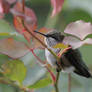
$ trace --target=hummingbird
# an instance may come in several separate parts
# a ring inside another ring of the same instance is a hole
[[[58,65],[57,59],[51,54],[51,51],[50,53],[46,47],[45,50],[45,56],[47,60],[47,61],[52,67],[56,68],[56,71],[59,72],[62,70],[63,71],[61,72],[71,73],[72,73],[72,72],[77,74],[78,75],[83,76],[81,77],[92,78],[92,76],[90,72],[88,67],[87,66],[84,62],[83,60],[80,52],[79,49],[74,49],[69,45],[71,48],[67,49],[68,50],[64,52],[60,57],[60,60]],[[53,48],[53,46],[59,43],[62,43],[65,37],[65,35],[63,33],[55,31],[52,31],[46,34],[42,33],[38,31],[33,31],[35,32],[45,37],[44,38],[45,43],[49,49],[51,49],[54,53],[58,54],[61,50],[60,48]],[[62,69],[61,68],[62,66]]]

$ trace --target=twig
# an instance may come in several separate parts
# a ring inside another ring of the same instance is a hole
[[[47,51],[51,51],[50,52],[57,60],[58,63],[60,60],[60,58],[55,54],[57,53],[55,53],[50,49],[46,46],[48,45],[46,45],[35,35],[34,34],[31,29],[31,32],[25,25],[24,20],[21,21],[23,21],[23,25],[27,32],[39,42],[46,48],[49,50]],[[59,92],[58,85],[59,76],[60,72],[57,72],[56,79],[56,81],[54,85],[55,89],[56,92]],[[22,4],[23,2],[23,13],[25,13],[25,0],[23,0]]]
[[[71,92],[71,74],[69,72],[68,77],[68,92]]]
[[[51,77],[55,84],[56,81],[56,78],[53,72],[47,67],[46,63],[41,60],[34,52],[31,48],[31,51],[34,56],[40,63],[40,64],[44,65],[44,66],[48,71],[50,73]]]
[[[22,0],[22,8],[24,15],[25,13],[25,0]]]
[[[55,92],[59,92],[58,84],[60,73],[61,72],[57,72],[56,77],[56,81],[54,85],[55,89]]]
[[[30,50],[34,56],[40,63],[44,65],[45,64],[47,64],[41,60],[34,52],[34,50],[30,49]]]

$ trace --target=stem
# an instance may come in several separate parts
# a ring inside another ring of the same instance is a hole
[[[55,89],[55,92],[59,92],[58,84],[60,73],[61,72],[57,72],[56,77],[56,81],[54,85]]]
[[[45,64],[47,64],[41,60],[34,52],[32,49],[30,50],[34,56],[40,63],[44,65]]]
[[[44,66],[48,71],[50,73],[51,77],[55,84],[56,81],[56,78],[51,70],[46,66]],[[34,56],[40,63],[44,65],[45,64],[47,64],[41,60],[34,52],[32,49],[31,51]]]
[[[22,0],[22,6],[23,12],[25,15],[25,0]]]
[[[68,92],[71,92],[71,74],[69,72],[68,77]]]
[[[23,25],[27,32],[39,42],[46,48],[47,48],[50,53],[57,59],[57,63],[58,61],[59,63],[60,59],[56,54],[57,53],[55,53],[50,49],[47,47],[48,46],[44,44],[32,31],[33,30],[30,31],[26,26],[24,22],[24,20],[21,21],[23,21]],[[54,85],[56,92],[59,92],[58,85],[58,83],[60,72],[57,72],[56,79],[56,81]],[[25,13],[25,0],[22,1],[23,7],[23,13]]]

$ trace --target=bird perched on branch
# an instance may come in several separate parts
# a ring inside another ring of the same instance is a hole
[[[62,66],[62,71],[65,72],[69,73],[73,72],[81,76],[88,78],[92,77],[92,76],[88,68],[84,62],[81,55],[79,50],[78,49],[74,49],[70,46],[69,46],[70,48],[65,51],[62,55],[61,54],[60,60],[58,65],[57,59],[51,54],[51,51],[50,53],[46,47],[45,51],[45,55],[48,62],[51,66],[56,68],[56,69],[58,73],[61,69]],[[49,49],[51,49],[54,53],[58,54],[59,53],[61,49],[59,48],[53,48],[53,46],[59,43],[62,43],[65,37],[64,34],[63,34],[60,32],[53,31],[46,34],[40,33],[42,32],[34,31],[37,33],[42,35],[43,37],[44,35],[45,43]]]

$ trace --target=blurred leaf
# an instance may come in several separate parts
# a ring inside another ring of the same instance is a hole
[[[59,13],[61,11],[64,1],[65,0],[51,0],[51,4],[53,8],[52,14],[51,15],[52,17]]]
[[[10,8],[10,4],[5,0],[0,0],[0,18],[1,20],[4,16],[4,13],[8,13]]]
[[[5,0],[10,4],[12,4],[16,2],[16,0]]]
[[[55,45],[54,44],[53,48],[57,48],[64,49],[68,47],[69,46],[62,43],[59,43]]]
[[[46,78],[42,79],[38,81],[33,85],[30,85],[29,88],[33,89],[37,89],[45,87],[52,83],[52,80],[49,78]]]
[[[25,55],[25,56],[20,58],[24,63],[26,66],[30,66],[28,65],[33,66],[35,65],[36,62],[37,64],[37,59],[35,58],[31,52]],[[44,50],[38,49],[34,50],[34,51],[39,58],[41,58],[42,62],[43,61],[47,60],[45,58]]]
[[[28,65],[30,66],[27,66],[27,74],[25,80],[23,82],[24,85],[27,86],[32,85],[41,79],[46,73],[46,68],[44,68],[40,66],[38,65],[40,64],[35,63],[37,64],[35,64],[32,66]],[[34,61],[34,60],[33,59],[33,61]],[[35,62],[36,62],[36,61],[35,60]]]
[[[1,65],[5,63],[8,59],[9,61],[9,57],[5,55],[1,54],[0,55],[0,67],[1,69]]]
[[[68,36],[64,38],[63,43],[67,45],[67,44],[72,46],[74,50],[75,49],[78,48],[84,45],[92,45],[92,38],[88,38],[84,40],[82,40],[82,41],[76,38],[71,36]]]
[[[0,33],[0,36],[5,36],[9,35],[9,33]]]
[[[16,81],[17,81],[21,84],[24,79],[26,75],[26,68],[23,63],[22,61],[18,60],[11,60],[13,61],[9,61],[2,65],[3,73],[3,74],[11,80]]]
[[[37,19],[35,14],[33,10],[29,8],[25,7],[25,14],[23,14],[22,5],[21,3],[17,2],[15,6],[11,9],[11,11],[14,16],[14,25],[17,31],[21,34],[23,34],[26,39],[30,42],[31,34],[30,36],[29,32],[27,32],[26,28],[24,26],[25,23],[25,25],[29,31],[34,31],[37,27]],[[23,23],[22,19],[23,21],[24,19],[24,24]]]
[[[0,92],[15,92],[16,89],[17,91],[17,89],[9,85],[4,84],[0,84]],[[18,90],[17,92],[19,92]]]
[[[35,90],[35,92],[44,92],[42,91],[47,92],[54,92],[51,90],[54,90],[53,86],[51,85],[47,86],[46,87]]]
[[[0,39],[6,38],[9,37],[14,37],[12,38],[17,39],[23,41],[25,40],[21,35],[16,32],[15,31],[13,27],[12,28],[12,24],[11,26],[7,21],[1,19],[0,22]],[[26,40],[25,42],[27,42]]]
[[[67,25],[67,26],[64,31],[64,32],[75,36],[81,39],[82,41],[87,35],[92,34],[92,25],[89,21],[88,23],[81,20],[79,21],[73,22]]]
[[[2,1],[3,0],[0,0],[0,18],[1,20],[4,16],[3,8]]]
[[[0,53],[2,53],[9,56],[9,57],[14,58],[18,58],[23,56],[29,52],[29,50],[26,45],[22,42],[16,41],[14,39],[10,38],[6,39],[4,39],[0,40]]]
[[[30,41],[31,35],[27,32],[22,23],[22,19],[19,17],[14,17],[13,22],[14,20],[14,25],[16,29],[19,33],[24,35],[24,36],[28,41],[29,43]]]
[[[14,32],[14,28],[13,30],[12,26],[8,25],[10,24],[4,20],[0,19],[0,33],[7,33]]]

